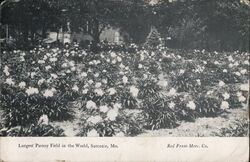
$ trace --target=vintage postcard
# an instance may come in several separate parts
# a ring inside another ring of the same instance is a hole
[[[83,0],[0,0],[1,22],[0,31],[1,54],[0,75],[0,159],[4,162],[31,162],[35,161],[48,162],[118,161],[125,162],[153,161],[158,162],[247,162],[249,157],[249,52],[250,2],[245,0]]]

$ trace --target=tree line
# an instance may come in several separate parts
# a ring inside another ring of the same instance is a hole
[[[223,51],[228,50],[237,50],[248,51],[249,47],[249,13],[250,9],[249,5],[238,0],[215,0],[211,1],[205,0],[191,0],[178,1],[160,0],[153,5],[149,3],[149,0],[64,0],[21,0],[16,3],[10,3],[6,6],[2,7],[1,28],[1,38],[5,37],[4,25],[8,24],[9,34],[16,40],[15,43],[18,48],[26,48],[32,45],[36,45],[47,36],[47,31],[54,31],[59,32],[60,30],[67,31],[70,27],[71,32],[88,32],[94,39],[93,45],[97,45],[100,41],[100,35],[103,30],[111,26],[119,28],[123,32],[128,33],[129,39],[125,42],[140,44],[144,43],[147,36],[152,26],[155,26],[159,31],[163,39],[168,47],[172,48],[193,49],[202,49]],[[165,39],[170,37],[171,40]]]

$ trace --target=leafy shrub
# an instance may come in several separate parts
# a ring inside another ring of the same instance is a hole
[[[197,117],[198,117],[198,113],[194,110],[189,108],[185,102],[180,102],[177,106],[177,110],[175,111],[177,116],[178,116],[178,120],[182,121],[183,119],[183,121],[194,122]]]
[[[133,136],[141,132],[142,128],[141,127],[141,123],[133,118],[132,116],[127,115],[116,108],[114,108],[115,106],[114,104],[113,108],[110,106],[103,106],[105,107],[100,106],[99,108],[91,109],[85,109],[81,118],[81,122],[79,123],[80,129],[80,133],[78,133],[78,136],[98,136],[102,137],[119,136],[127,136],[125,135]]]
[[[204,117],[204,116],[207,117],[215,117],[219,115],[225,111],[220,108],[220,104],[221,104],[219,100],[215,98],[203,96],[199,96],[197,99],[198,103],[196,112],[197,111],[199,114],[199,116]]]
[[[35,137],[36,136],[42,137],[53,136],[58,137],[65,136],[63,132],[64,132],[64,130],[58,127],[54,127],[50,125],[40,124],[31,124],[30,126],[26,127],[19,126],[13,127],[9,129],[4,129],[0,130],[0,136],[16,136],[20,137],[29,136]]]
[[[197,82],[191,72],[185,71],[184,73],[174,77],[172,82],[172,86],[176,88],[178,92],[185,92],[196,91],[194,92],[200,91],[201,86],[199,86]]]
[[[179,125],[177,117],[178,118],[173,110],[167,106],[163,99],[157,98],[156,99],[152,99],[144,101],[143,106],[143,111],[145,118],[146,124],[146,128],[152,129],[152,130],[156,129],[165,128],[174,128]]]
[[[131,96],[131,94],[127,93],[125,93],[125,94],[121,96],[122,107],[123,106],[125,108],[130,108],[131,109],[136,108],[138,102],[137,101],[135,97]]]
[[[160,88],[159,85],[157,85],[156,81],[155,81],[151,79],[145,79],[147,80],[143,80],[139,82],[139,91],[138,98],[142,99],[149,98],[155,98],[159,97],[160,93],[159,95]]]
[[[238,119],[232,124],[227,128],[221,128],[219,133],[213,133],[217,136],[224,137],[245,137],[249,135],[249,120],[245,118],[241,119]]]
[[[5,126],[7,127],[11,127],[19,125],[24,126],[35,122],[43,114],[47,114],[51,120],[65,120],[70,118],[72,114],[72,112],[68,107],[68,101],[64,99],[65,98],[59,96],[47,97],[47,98],[43,96],[38,94],[34,94],[29,96],[26,94],[22,92],[16,92],[15,88],[3,87],[1,90],[1,105],[3,109],[4,115]]]

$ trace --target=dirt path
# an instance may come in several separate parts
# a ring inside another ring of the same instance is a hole
[[[56,122],[51,122],[50,124],[54,126],[58,126],[64,130],[64,134],[69,137],[71,137],[76,136],[79,132],[79,125],[78,125],[80,118],[81,114],[82,114],[79,107],[77,106],[76,106],[72,108],[74,115],[73,119],[71,120]]]
[[[213,118],[200,118],[198,119],[194,122],[182,122],[180,126],[174,129],[165,129],[153,130],[148,130],[138,136],[142,137],[158,136],[177,137],[202,137],[215,136],[215,132],[218,133],[221,128],[225,128],[229,127],[229,125],[233,124],[236,119],[241,119],[245,117],[247,118],[247,115],[246,110],[242,109],[232,109],[228,110],[228,113],[226,113],[221,116]]]

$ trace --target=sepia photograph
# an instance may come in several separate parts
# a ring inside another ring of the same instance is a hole
[[[249,137],[249,52],[250,2],[246,0],[0,0],[1,19],[0,24],[1,61],[0,66],[0,137],[138,137]],[[50,146],[57,147],[56,143]]]

